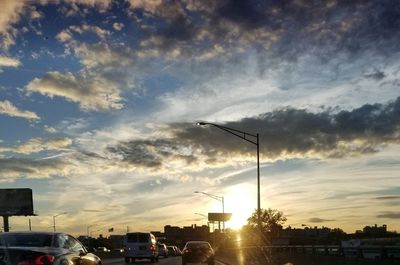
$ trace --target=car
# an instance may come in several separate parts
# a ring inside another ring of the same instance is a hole
[[[176,256],[176,251],[174,247],[175,246],[167,246],[168,251],[170,256]]]
[[[209,243],[205,241],[188,241],[185,245],[185,246],[182,252],[182,265],[186,265],[188,263],[206,263],[209,265],[214,265],[215,263],[214,251]]]
[[[133,262],[137,259],[149,259],[153,263],[159,261],[159,256],[157,242],[155,237],[152,233],[140,232],[132,232],[126,234],[125,239],[125,262],[127,263],[131,261]]]
[[[175,250],[176,256],[181,256],[182,254],[181,250],[176,246],[173,246]]]
[[[96,250],[96,252],[110,252],[110,250],[105,247],[97,247]]]
[[[169,253],[168,249],[166,245],[162,243],[159,243],[158,246],[158,250],[159,256],[164,256],[162,257],[167,258]]]
[[[80,264],[91,265],[101,265],[101,259],[95,255],[88,252],[82,244],[82,243],[69,234],[52,232],[5,232],[0,234],[0,264],[13,265],[37,265],[70,264],[75,264],[78,259]]]

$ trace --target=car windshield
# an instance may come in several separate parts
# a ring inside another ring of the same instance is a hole
[[[0,234],[0,245],[3,245],[11,247],[49,247],[52,245],[52,235],[44,234]]]

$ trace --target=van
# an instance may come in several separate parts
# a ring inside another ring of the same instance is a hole
[[[157,262],[159,258],[157,242],[155,236],[150,233],[134,232],[132,233],[127,233],[125,239],[125,262],[127,263],[131,261],[133,262],[137,259],[150,259],[151,263]]]

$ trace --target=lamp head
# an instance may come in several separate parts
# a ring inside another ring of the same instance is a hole
[[[201,126],[203,126],[207,124],[204,122],[197,122],[196,125]]]

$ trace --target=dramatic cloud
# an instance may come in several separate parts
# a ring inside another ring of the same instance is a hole
[[[380,53],[386,53],[381,46],[391,50],[398,48],[399,30],[400,25],[398,11],[399,3],[391,1],[381,4],[380,0],[367,2],[351,1],[324,1],[317,3],[311,3],[307,1],[283,1],[276,0],[267,2],[257,1],[237,1],[233,0],[215,1],[194,1],[186,0],[181,3],[175,2],[131,0],[132,17],[141,25],[143,29],[148,29],[147,49],[156,50],[163,54],[178,54],[182,57],[201,57],[213,50],[215,46],[219,46],[221,54],[226,54],[252,47],[256,47],[260,50],[269,51],[276,56],[292,60],[311,51],[325,60],[340,50],[352,56],[368,50],[373,50]],[[145,12],[147,16],[163,20],[166,25],[155,29],[147,24],[149,20],[141,19],[140,12]]]
[[[222,124],[224,126],[241,130],[254,134],[260,133],[260,149],[262,160],[296,157],[319,157],[340,158],[377,152],[387,144],[392,143],[399,144],[400,108],[400,97],[397,100],[386,105],[377,104],[371,105],[367,104],[351,111],[312,113],[305,110],[288,108],[263,114],[256,118],[247,118],[239,121]],[[135,140],[108,147],[108,151],[119,156],[124,161],[149,167],[159,167],[165,160],[172,156],[183,160],[188,164],[195,162],[199,163],[207,160],[208,164],[219,163],[229,157],[254,157],[256,146],[229,135],[213,126],[202,127],[188,124],[172,124],[170,128],[171,137],[157,140]],[[246,136],[249,140],[256,141],[255,137]]]
[[[89,110],[97,110],[118,109],[122,108],[120,93],[115,83],[101,77],[87,75],[84,73],[79,74],[67,73],[64,74],[56,71],[49,72],[42,78],[36,78],[27,85],[27,90],[30,92],[36,92],[51,97],[57,96],[66,98],[67,100],[79,103],[82,109]]]
[[[3,101],[0,101],[0,114],[2,114],[13,117],[17,117],[24,118],[30,120],[40,120],[40,119],[36,113],[30,111],[26,111],[20,110],[9,101],[7,100]]]
[[[61,151],[68,147],[72,145],[72,140],[68,138],[57,138],[55,139],[45,140],[38,138],[34,138],[23,144],[19,146],[10,148],[0,146],[0,153],[3,152],[10,152],[26,154],[37,153],[37,152],[55,150]]]
[[[3,67],[17,67],[22,63],[17,59],[4,56],[0,56],[0,68]]]

